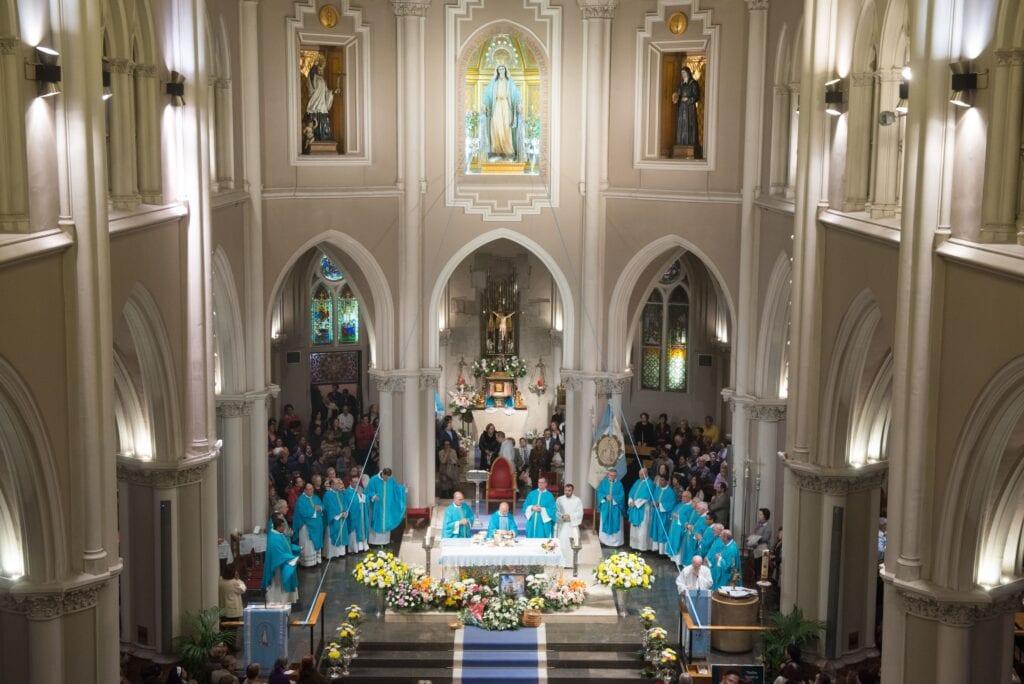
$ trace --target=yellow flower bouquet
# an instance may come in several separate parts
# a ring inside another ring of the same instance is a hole
[[[353,571],[353,575],[359,582],[372,589],[383,590],[390,588],[408,575],[408,568],[407,564],[394,556],[391,552],[378,551],[367,555],[356,566]]]
[[[653,581],[651,566],[637,553],[619,552],[603,559],[595,569],[594,573],[596,582],[608,586],[613,589],[650,589]]]

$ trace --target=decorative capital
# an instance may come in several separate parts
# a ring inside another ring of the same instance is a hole
[[[13,37],[0,37],[0,54],[16,54],[17,51],[21,43],[20,39]]]
[[[1020,611],[1022,596],[1020,592],[997,598],[986,595],[977,595],[976,600],[949,598],[916,592],[907,588],[897,587],[897,592],[909,613],[925,619],[935,620],[953,626],[968,627],[990,618]]]
[[[621,395],[632,377],[631,373],[610,375],[602,376],[595,379],[595,385],[598,393],[604,394]]]
[[[769,0],[745,0],[749,11],[765,11],[769,9]]]
[[[245,401],[230,399],[218,399],[216,403],[216,412],[218,417],[223,418],[237,418],[246,415],[250,415],[252,411],[252,407],[249,402]]]
[[[785,464],[795,476],[798,487],[802,490],[831,495],[841,496],[880,487],[886,476],[888,465],[885,461],[876,462],[859,468],[829,469],[797,461],[786,459]]]
[[[117,480],[158,489],[164,489],[180,487],[196,483],[202,479],[212,458],[206,458],[197,463],[193,461],[168,464],[149,462],[136,462],[131,459],[119,458],[117,464]]]
[[[869,87],[873,85],[876,79],[876,76],[874,72],[864,72],[860,73],[855,73],[850,75],[850,82],[852,87]]]
[[[133,73],[138,76],[150,78],[155,78],[157,75],[157,70],[155,65],[149,64],[133,64]]]
[[[582,390],[584,383],[584,376],[581,372],[566,369],[562,369],[560,375],[561,381],[567,391],[576,392]]]
[[[420,390],[430,390],[435,389],[438,387],[441,370],[440,368],[436,369],[421,369],[418,380]]]
[[[619,0],[577,0],[584,20],[591,19],[612,19]]]
[[[0,611],[22,614],[31,620],[49,620],[97,606],[99,590],[107,583],[104,581],[99,583],[50,592],[7,593],[0,595]]]
[[[425,17],[430,6],[430,0],[392,0],[393,9],[396,16],[410,16]]]
[[[893,68],[880,69],[876,74],[880,82],[885,83],[901,83],[903,80],[903,72],[902,68],[897,68],[893,67]]]
[[[130,75],[134,73],[135,67],[134,63],[130,59],[122,58],[112,58],[104,60],[104,61],[109,72],[113,73]]]
[[[1024,65],[1024,50],[1018,49],[1010,50],[997,50],[995,53],[997,66],[1015,66]]]
[[[395,371],[382,371],[370,370],[369,375],[375,384],[375,388],[380,392],[391,393],[404,391],[405,387],[405,376],[397,374]]]
[[[762,400],[753,402],[748,408],[749,415],[751,419],[762,422],[778,422],[786,418],[787,405],[784,400],[772,401]]]

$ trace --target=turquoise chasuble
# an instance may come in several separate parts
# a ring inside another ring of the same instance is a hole
[[[324,534],[324,518],[321,499],[315,494],[311,497],[302,494],[296,501],[293,519],[293,540],[298,541],[300,530],[305,526],[313,548],[318,550],[322,549]],[[316,507],[321,507],[320,511],[316,511]]]
[[[665,543],[668,538],[668,531],[670,520],[670,515],[674,501],[674,494],[670,487],[665,487],[655,488],[655,495],[653,499],[653,508],[651,528],[651,538],[653,542],[661,544]]]
[[[529,493],[524,503],[524,514],[527,518],[526,529],[526,538],[549,538],[553,536],[554,524],[556,513],[556,506],[554,496],[548,491],[541,492],[537,488]],[[540,512],[529,512],[529,506],[539,505],[544,509]],[[543,521],[543,512],[547,512],[548,522]]]
[[[625,495],[621,483],[617,481],[611,482],[607,479],[603,479],[597,489],[597,495],[601,516],[601,531],[607,534],[616,534],[622,529],[622,517],[625,512]],[[605,499],[610,493],[612,501]]]
[[[467,538],[471,536],[474,517],[473,511],[470,506],[464,503],[458,506],[453,502],[445,511],[442,532],[442,538]],[[462,519],[466,519],[467,523],[457,525],[455,524]]]
[[[677,556],[684,548],[688,538],[685,527],[689,519],[692,508],[692,504],[688,502],[680,502],[675,508],[670,516],[671,524],[669,529],[666,549],[666,553],[671,557]]]
[[[515,520],[511,513],[503,516],[499,511],[495,511],[490,517],[487,533],[487,538],[493,538],[495,532],[500,530],[513,531],[518,537],[518,532]]]
[[[366,541],[368,534],[368,522],[366,508],[363,502],[359,501],[358,490],[353,488],[347,488],[342,494],[343,505],[348,514],[346,521],[349,533],[354,533],[357,542],[361,542]]]
[[[348,535],[348,526],[346,520],[341,517],[345,510],[342,491],[331,489],[324,493],[324,516],[327,522],[328,534],[333,545],[340,546],[346,543]]]
[[[649,479],[638,479],[633,485],[629,493],[628,499],[633,501],[634,505],[628,506],[628,517],[631,526],[637,527],[643,524],[647,508],[644,506],[636,506],[635,503],[642,501],[650,502],[654,497],[656,489]]]
[[[406,499],[405,488],[398,485],[392,476],[385,481],[379,474],[371,478],[366,488],[366,497],[369,507],[370,529],[375,532],[380,533],[388,532],[396,528],[401,522],[405,515],[406,509]],[[373,500],[376,495],[377,501]]]
[[[740,570],[738,545],[737,547],[735,540],[731,540],[724,545],[718,555],[717,559],[713,557],[710,562],[716,563],[712,569],[713,589],[717,589],[723,586],[731,584],[734,572],[737,573],[737,585],[742,586],[742,573]]]
[[[264,570],[262,582],[262,588],[266,589],[272,584],[274,573],[280,569],[282,589],[286,592],[297,591],[298,585],[295,563],[299,557],[295,548],[286,535],[272,529],[268,531],[267,545],[264,562]]]

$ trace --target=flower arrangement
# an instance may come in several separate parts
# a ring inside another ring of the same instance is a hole
[[[594,570],[597,583],[606,585],[613,589],[650,589],[652,582],[652,570],[649,564],[636,553],[620,552],[603,559]]]
[[[531,609],[543,611],[546,607],[544,599],[540,597],[534,597],[528,599],[528,607]]]
[[[355,627],[357,627],[362,622],[363,614],[362,608],[357,604],[351,604],[347,609],[347,621]]]
[[[588,587],[586,582],[577,579],[553,578],[543,573],[527,575],[526,582],[528,596],[532,599],[539,599],[543,602],[538,609],[549,612],[569,610],[580,606],[584,603]]]
[[[497,365],[497,363],[486,358],[482,358],[474,361],[471,368],[473,375],[478,378],[491,374],[500,370]]]
[[[654,624],[656,620],[656,611],[648,605],[641,610],[639,617],[642,625],[645,630],[650,629]]]
[[[520,624],[520,617],[529,604],[527,599],[504,596],[494,596],[487,598],[478,595],[472,597],[460,615],[464,624],[477,626],[487,630],[506,630],[517,629]]]
[[[390,552],[378,551],[366,555],[363,560],[358,563],[353,571],[353,575],[359,582],[372,589],[386,589],[393,586],[408,575],[408,566]]]
[[[337,629],[338,635],[338,644],[342,647],[349,647],[355,645],[357,631],[354,625],[344,621]]]
[[[678,659],[676,651],[670,648],[664,648],[660,653],[653,664],[656,669],[656,678],[661,681],[666,682],[675,681]]]
[[[517,356],[513,355],[505,360],[504,365],[504,371],[513,377],[518,378],[525,377],[528,371],[526,362],[521,359]]]
[[[448,394],[451,400],[449,404],[449,409],[452,414],[464,418],[468,414],[470,414],[474,405],[474,391],[467,389],[464,385],[460,385],[454,390],[449,390]]]
[[[552,539],[547,539],[541,543],[541,548],[548,552],[553,552],[558,548],[558,544],[556,540]]]
[[[402,611],[411,611],[427,609],[433,606],[437,598],[439,583],[432,578],[422,574],[414,579],[403,579],[396,583],[394,587],[388,590],[386,599],[389,607]]]
[[[514,378],[522,378],[526,376],[528,372],[528,368],[526,362],[515,355],[508,357],[499,357],[495,359],[482,358],[474,361],[472,365],[472,372],[474,376],[478,378],[500,372],[503,372]]]
[[[644,646],[648,649],[657,649],[659,652],[665,646],[667,639],[667,631],[659,626],[648,629],[645,633],[643,639]]]

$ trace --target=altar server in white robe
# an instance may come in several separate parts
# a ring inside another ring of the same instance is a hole
[[[629,541],[630,547],[638,551],[649,551],[654,547],[651,538],[652,504],[655,488],[653,484],[648,478],[648,471],[642,468],[639,472],[639,478],[630,489],[628,500],[628,518],[630,522]]]
[[[572,561],[573,555],[572,546],[579,543],[580,536],[579,527],[583,518],[583,505],[581,500],[574,495],[574,485],[566,484],[563,489],[565,493],[556,500],[556,534],[563,557],[563,567],[572,567]]]

